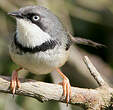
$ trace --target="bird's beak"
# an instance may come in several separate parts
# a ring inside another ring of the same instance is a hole
[[[10,12],[7,14],[18,18],[23,18],[21,12],[17,11],[15,12]]]

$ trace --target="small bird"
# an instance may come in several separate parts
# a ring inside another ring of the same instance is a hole
[[[74,38],[74,41],[71,35],[67,32],[66,31],[57,17],[50,11],[46,8],[41,6],[25,6],[27,7],[20,8],[18,11],[9,13],[8,14],[16,18],[17,23],[16,32],[14,36],[15,37],[12,37],[11,43],[9,46],[9,52],[12,59],[16,64],[20,66],[20,68],[13,71],[12,73],[12,77],[10,85],[11,90],[13,94],[15,94],[16,88],[20,88],[21,86],[20,82],[18,78],[18,71],[19,71],[24,68],[30,72],[37,74],[46,74],[51,72],[55,70],[60,74],[63,79],[63,82],[61,83],[63,87],[63,96],[67,98],[66,99],[67,105],[71,97],[71,88],[70,83],[67,77],[61,72],[59,68],[63,65],[64,65],[68,58],[70,50],[70,45],[71,47],[73,40],[76,44],[78,40],[79,43],[83,42],[79,38],[75,40]],[[91,44],[95,45],[95,43],[88,40],[84,40],[91,45]]]

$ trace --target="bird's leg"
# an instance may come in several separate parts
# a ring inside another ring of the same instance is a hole
[[[72,91],[71,90],[71,86],[68,78],[62,73],[60,69],[57,69],[57,71],[61,76],[63,78],[63,82],[59,84],[62,84],[63,88],[63,96],[66,97],[66,102],[68,107],[68,103],[70,99]]]
[[[16,89],[16,88],[20,88],[21,87],[20,82],[18,78],[18,71],[19,71],[23,68],[19,68],[15,70],[12,72],[11,82],[10,83],[10,88],[14,96]]]

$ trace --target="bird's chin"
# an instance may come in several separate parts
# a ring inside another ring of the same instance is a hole
[[[32,23],[28,23],[30,22],[23,19],[17,19],[17,37],[19,38],[17,38],[20,43],[24,46],[30,47],[34,47],[38,45],[40,45],[45,42],[51,39],[51,36],[47,33],[40,29],[39,27]]]

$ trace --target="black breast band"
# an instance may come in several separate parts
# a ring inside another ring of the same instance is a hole
[[[43,52],[49,49],[52,49],[59,43],[55,40],[49,40],[45,42],[38,46],[36,46],[32,48],[33,47],[28,47],[24,46],[20,43],[18,41],[16,37],[16,34],[14,37],[14,42],[17,48],[19,48],[22,52],[26,53],[29,52],[30,53]]]

